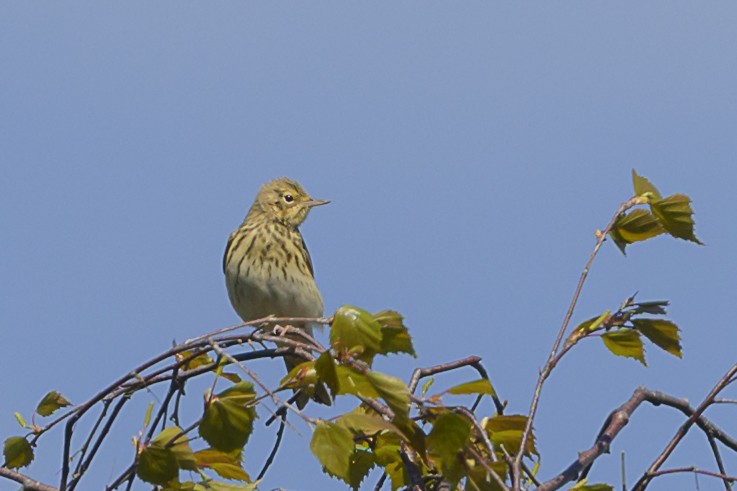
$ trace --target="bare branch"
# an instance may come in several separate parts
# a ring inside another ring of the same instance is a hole
[[[594,461],[603,454],[608,453],[611,443],[628,422],[635,411],[644,401],[656,406],[664,405],[675,408],[690,418],[684,425],[693,418],[693,422],[710,438],[720,441],[728,447],[737,452],[737,442],[705,417],[701,415],[702,410],[692,408],[685,400],[676,398],[664,393],[641,387],[636,389],[631,397],[623,404],[608,416],[592,447],[579,453],[578,458],[562,472],[538,487],[536,491],[546,491],[558,489],[567,483],[585,477],[588,473]],[[715,396],[718,392],[713,391],[707,398]],[[726,374],[719,383],[726,381]],[[719,467],[723,475],[723,467]],[[737,364],[731,371],[737,369]],[[651,474],[650,479],[655,476]]]
[[[734,364],[728,371],[718,382],[710,392],[677,431],[676,433],[660,455],[655,460],[644,474],[633,487],[633,491],[640,491],[644,490],[660,468],[671,454],[675,448],[695,423],[708,434],[710,433],[703,426],[703,421],[702,414],[713,402],[721,391],[732,382],[733,378],[737,372],[737,364]],[[724,443],[724,440],[718,434],[714,434],[715,437]],[[711,423],[708,428],[715,428]],[[702,420],[700,425],[698,420]]]
[[[60,491],[56,488],[42,483],[23,474],[16,472],[5,467],[0,467],[0,476],[16,482],[22,485],[24,491]]]

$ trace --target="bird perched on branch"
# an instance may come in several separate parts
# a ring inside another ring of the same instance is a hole
[[[311,198],[298,182],[285,178],[279,178],[264,184],[260,189],[242,224],[231,233],[224,255],[223,266],[230,301],[240,318],[247,322],[272,315],[278,317],[321,317],[323,313],[323,300],[315,282],[312,262],[299,228],[312,208],[329,202]],[[317,384],[312,399],[330,406],[331,400],[324,385]],[[288,371],[304,361],[301,357],[287,356],[285,360]],[[307,403],[309,396],[303,392],[295,401],[300,409]],[[313,325],[301,324],[294,326],[312,335]],[[292,339],[304,341],[300,336],[294,335]]]

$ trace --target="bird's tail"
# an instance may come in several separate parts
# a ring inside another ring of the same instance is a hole
[[[319,383],[315,385],[294,390],[298,395],[294,402],[299,409],[303,409],[306,405],[310,398],[321,404],[328,406],[332,405],[332,400],[324,383]],[[286,356],[284,359],[288,374],[294,368],[306,360],[296,356]]]

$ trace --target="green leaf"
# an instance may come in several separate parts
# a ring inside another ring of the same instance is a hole
[[[498,447],[504,446],[507,452],[512,455],[518,452],[520,447],[522,436],[527,423],[527,417],[523,415],[498,415],[484,421],[484,426],[492,442]],[[540,456],[535,445],[535,439],[534,432],[531,432],[526,442],[524,455],[529,456],[533,455]]]
[[[209,467],[222,478],[236,480],[249,483],[251,479],[247,472],[243,468],[240,464],[224,463],[213,463]]]
[[[400,456],[401,446],[402,439],[398,435],[391,433],[382,433],[377,437],[374,449],[377,464],[381,466],[390,477],[393,491],[397,490],[407,484],[407,478],[404,466]]]
[[[632,173],[634,192],[634,196],[641,196],[649,192],[654,198],[658,199],[661,197],[660,194],[653,184],[647,179],[643,177],[638,175],[634,169],[632,169]]]
[[[23,437],[10,437],[4,440],[4,449],[3,453],[5,461],[4,466],[10,469],[15,469],[27,466],[33,461],[34,457],[33,449],[28,441]]]
[[[159,485],[164,485],[177,478],[179,470],[174,452],[170,449],[152,445],[147,447],[142,450],[139,456],[136,471],[139,478],[149,483]]]
[[[154,405],[154,403],[153,402],[149,402],[144,418],[144,427],[148,427],[150,423],[151,418]]]
[[[209,365],[214,363],[213,359],[204,352],[203,351],[182,365],[182,370],[192,370],[199,367]],[[176,359],[180,362],[189,357],[194,355],[195,351],[185,351],[180,353],[176,354]]]
[[[408,414],[409,410],[410,393],[408,388],[404,382],[400,379],[389,375],[378,372],[371,372],[367,374],[367,378],[378,394],[394,412],[396,414]]]
[[[219,375],[223,378],[233,383],[238,383],[242,381],[241,377],[238,374],[230,372],[223,372]]]
[[[254,491],[258,489],[258,483],[249,484],[247,485],[238,485],[227,483],[220,482],[216,481],[208,481],[201,491]],[[194,491],[200,491],[199,489]]]
[[[385,310],[373,315],[374,319],[378,322],[381,327],[381,343],[380,354],[397,353],[406,353],[411,355],[416,358],[416,353],[413,346],[411,337],[406,326],[403,323],[403,316],[397,312],[389,310]]]
[[[184,484],[194,484],[194,487],[182,488],[182,491],[254,491],[258,489],[258,482],[245,485],[227,483],[208,479],[198,483],[193,483],[189,482]],[[168,489],[163,491],[169,491]],[[177,489],[172,491],[178,491]]]
[[[667,313],[665,307],[669,306],[669,301],[665,300],[663,301],[658,301],[640,302],[634,303],[626,310],[634,315],[639,314],[663,315]]]
[[[497,482],[481,464],[476,464],[468,473],[468,479],[473,484],[465,486],[465,490],[492,491],[501,491],[502,489]],[[507,471],[507,465],[502,459],[495,462],[489,462],[489,464],[494,471],[503,479],[505,478]]]
[[[338,383],[338,390],[337,395],[348,394],[371,398],[378,398],[379,394],[371,383],[366,375],[357,372],[351,368],[341,365],[335,366]]]
[[[602,340],[607,348],[615,355],[620,356],[633,358],[639,361],[646,366],[643,344],[639,332],[633,329],[626,328],[607,333],[602,335]]]
[[[389,431],[401,435],[401,431],[393,424],[376,415],[371,414],[351,413],[346,413],[336,420],[336,423],[346,428],[364,435],[372,435],[384,431]]]
[[[225,451],[229,451],[241,448],[246,444],[253,430],[253,423],[256,417],[256,412],[252,405],[255,399],[255,394],[252,383],[246,382],[240,382],[230,388],[213,397],[206,406],[199,428],[199,434],[214,448]]]
[[[381,350],[381,326],[370,313],[357,307],[349,306],[343,306],[338,309],[334,315],[330,331],[330,340],[331,346],[337,353],[348,352],[354,353],[357,358],[370,362],[374,354]]]
[[[653,212],[668,233],[674,237],[694,242],[698,244],[703,245],[701,241],[695,236],[694,230],[693,211],[690,205],[691,200],[688,196],[681,194],[676,194],[666,198],[652,202],[650,205]]]
[[[424,397],[434,383],[434,377],[429,377],[422,386],[421,391],[421,395]]]
[[[56,391],[51,391],[45,395],[36,408],[36,413],[42,416],[49,416],[62,407],[66,407],[72,405],[69,401]]]
[[[435,459],[443,475],[454,486],[461,479],[463,469],[461,451],[469,441],[471,430],[471,424],[469,420],[461,415],[450,412],[445,412],[434,421],[432,429],[427,438],[428,453]]]
[[[370,470],[376,465],[376,458],[374,454],[370,452],[360,450],[356,450],[351,456],[349,466],[349,474],[347,482],[353,490],[357,491]]]
[[[680,343],[679,328],[672,321],[657,319],[636,319],[631,321],[636,330],[640,332],[656,345],[667,352],[679,358],[682,358],[682,348]]]
[[[195,452],[194,457],[197,468],[210,468],[221,477],[228,479],[233,479],[251,483],[250,475],[243,469],[241,459],[241,450],[236,450],[229,452],[224,452],[210,448]]]
[[[27,426],[27,424],[25,420],[22,415],[18,412],[14,412],[14,415],[16,420],[21,427],[26,428]]]
[[[339,381],[335,361],[328,351],[326,351],[320,355],[315,362],[315,369],[319,380],[327,385],[333,397],[339,392]]]
[[[658,219],[649,212],[642,209],[634,209],[630,213],[620,215],[611,230],[610,235],[623,254],[627,245],[640,241],[644,241],[666,232]]]
[[[605,320],[611,315],[611,311],[607,310],[599,316],[588,319],[577,326],[573,331],[574,332],[583,331],[587,333],[593,332],[598,329]]]
[[[290,370],[288,374],[280,380],[280,388],[290,388],[294,389],[313,385],[317,382],[317,373],[315,369],[315,361],[306,361],[301,363],[300,363]]]
[[[492,396],[496,394],[489,380],[484,378],[457,385],[445,391],[450,394],[484,394]]]
[[[345,428],[337,424],[324,421],[320,421],[317,426],[313,434],[310,446],[311,450],[327,472],[348,482],[350,477],[349,475],[350,457],[354,450],[355,446],[351,432]]]
[[[174,455],[179,469],[193,470],[197,469],[194,455],[188,441],[188,438],[178,426],[172,426],[164,429],[155,437],[151,441],[150,446],[170,449]]]
[[[406,415],[396,415],[392,422],[401,432],[404,437],[409,443],[409,445],[424,462],[427,462],[427,452],[426,435],[417,423],[411,419]],[[383,433],[378,436],[380,438],[389,433]]]
[[[606,484],[600,483],[595,484],[587,485],[578,486],[578,485],[568,489],[570,490],[583,491],[614,491],[613,486]]]

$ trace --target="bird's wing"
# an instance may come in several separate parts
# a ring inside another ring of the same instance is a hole
[[[303,256],[306,263],[309,271],[312,277],[314,278],[314,272],[313,265],[311,259],[311,257],[303,237],[302,238],[300,234],[300,238],[302,242],[302,250],[304,251]]]

